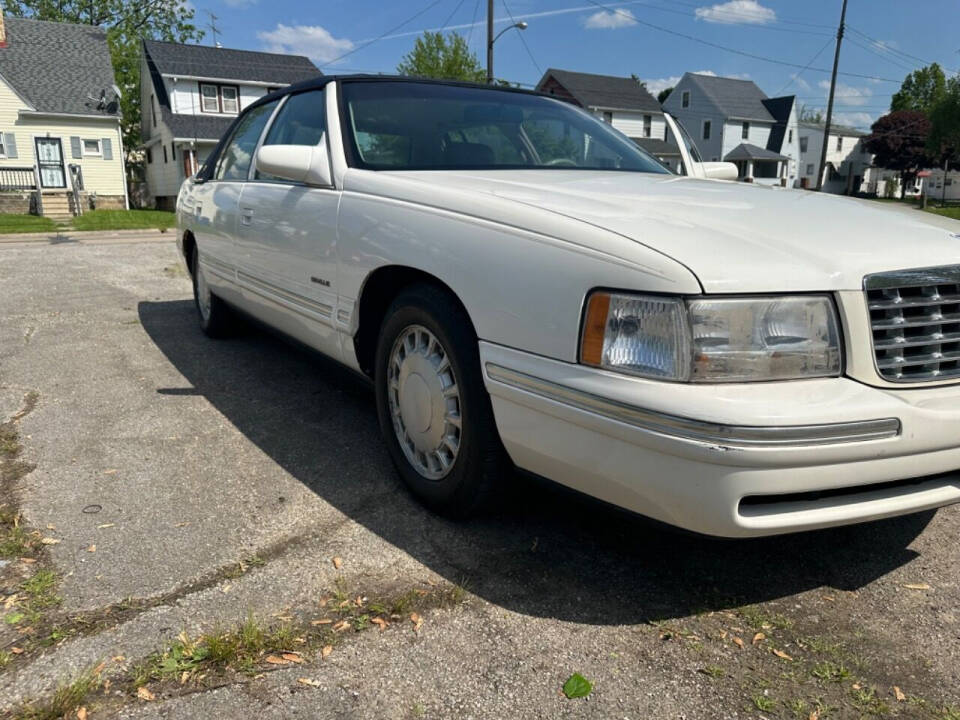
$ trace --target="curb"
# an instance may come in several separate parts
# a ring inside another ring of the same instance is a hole
[[[65,239],[106,239],[123,238],[133,236],[155,237],[168,236],[172,239],[176,239],[176,228],[171,228],[165,231],[157,229],[139,229],[95,231],[76,231],[68,229],[58,230],[53,232],[0,234],[0,243],[36,242],[41,241],[53,241]]]

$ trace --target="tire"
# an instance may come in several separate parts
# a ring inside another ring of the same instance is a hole
[[[199,259],[198,247],[194,245],[191,259],[194,299],[202,331],[210,338],[223,338],[232,335],[236,326],[236,319],[234,313],[226,303],[213,293],[206,281]]]
[[[465,518],[475,514],[489,504],[499,479],[510,465],[496,429],[490,400],[483,383],[477,343],[470,320],[453,296],[431,285],[416,285],[402,291],[388,309],[380,331],[375,362],[375,386],[379,423],[392,460],[406,486],[429,508],[448,517]]]

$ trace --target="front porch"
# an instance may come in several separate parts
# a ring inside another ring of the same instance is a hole
[[[57,222],[69,222],[73,218],[83,214],[86,209],[102,208],[119,209],[124,207],[123,197],[102,196],[84,189],[82,171],[71,166],[69,171],[54,176],[35,165],[31,166],[0,166],[0,214],[29,214],[49,218]]]
[[[789,158],[769,150],[747,143],[741,143],[723,159],[734,164],[738,167],[738,180],[746,182],[756,182],[761,184],[786,186]]]

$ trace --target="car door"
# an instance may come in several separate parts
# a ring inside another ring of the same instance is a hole
[[[337,295],[336,278],[336,234],[339,191],[332,187],[316,187],[268,176],[254,169],[241,194],[238,234],[241,249],[238,280],[261,318],[327,354],[340,358],[334,322]],[[289,95],[277,112],[263,140],[263,145],[300,145],[309,153],[311,147],[327,142],[324,89]]]
[[[277,105],[276,101],[252,109],[243,116],[234,129],[229,140],[217,160],[217,165],[210,180],[195,185],[193,194],[195,219],[194,226],[200,260],[205,269],[208,283],[226,299],[235,302],[240,298],[236,288],[238,211],[242,187],[248,176],[255,150],[266,125]]]

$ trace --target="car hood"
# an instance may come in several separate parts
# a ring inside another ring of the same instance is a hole
[[[415,172],[393,174],[440,185],[446,190],[478,193],[560,215],[613,232],[668,255],[694,272],[706,292],[728,293],[735,292],[851,290],[861,289],[864,275],[881,271],[960,263],[960,224],[952,232],[927,220],[924,213],[886,207],[878,203],[814,192],[644,173],[562,170],[507,171]],[[523,225],[521,216],[512,219],[510,224]]]

